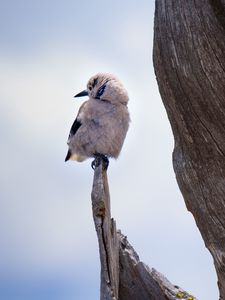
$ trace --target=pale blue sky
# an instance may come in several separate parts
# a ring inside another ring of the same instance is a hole
[[[126,141],[120,157],[116,162],[112,161],[108,172],[111,196],[112,212],[118,226],[128,238],[144,262],[166,275],[171,282],[181,286],[201,299],[210,300],[218,298],[215,273],[212,260],[202,240],[191,215],[187,210],[176,183],[171,160],[173,138],[165,110],[160,99],[152,65],[152,49],[154,0],[128,1],[77,0],[69,1],[0,1],[0,47],[1,145],[0,240],[0,299],[7,300],[40,300],[97,300],[99,296],[99,263],[97,241],[92,216],[90,196],[93,174],[89,160],[81,164],[71,162],[63,163],[67,148],[66,142],[69,130],[82,100],[73,100],[73,95],[83,90],[89,77],[98,72],[110,72],[118,76],[127,88],[130,96],[129,108],[132,121]]]

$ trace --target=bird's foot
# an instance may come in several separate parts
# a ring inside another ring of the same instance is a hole
[[[100,154],[95,154],[94,158],[95,157],[96,158],[92,161],[91,166],[94,171],[100,164],[102,160],[103,166],[103,167],[106,171],[107,169],[109,164],[109,160],[108,160],[107,156]]]

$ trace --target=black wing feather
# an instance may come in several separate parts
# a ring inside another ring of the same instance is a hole
[[[74,136],[77,131],[82,124],[81,123],[81,122],[76,119],[73,124],[70,131],[69,135],[69,139],[73,136]],[[69,149],[65,159],[65,161],[69,160],[71,156],[71,152],[70,149]]]
[[[73,124],[70,131],[69,138],[73,136],[74,134],[75,136],[75,134],[81,125],[82,125],[81,122],[76,119]]]

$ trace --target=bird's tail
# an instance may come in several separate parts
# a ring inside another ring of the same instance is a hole
[[[65,162],[69,160],[71,156],[71,152],[72,151],[68,150],[65,160]]]

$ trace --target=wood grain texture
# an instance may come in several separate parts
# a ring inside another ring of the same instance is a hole
[[[100,164],[95,170],[92,191],[92,204],[93,216],[98,239],[99,245],[100,258],[101,266],[101,300],[114,300],[118,299],[119,277],[119,241],[117,237],[115,220],[111,219],[110,204],[110,199],[106,169],[103,160]]]
[[[110,197],[106,170],[103,160],[95,170],[92,191],[92,202],[93,216],[98,239],[101,268],[101,277],[100,300],[169,300],[182,299],[197,300],[179,287],[173,285],[161,274],[154,269],[149,267],[139,260],[139,257],[124,235],[119,231],[117,231],[115,221],[111,218],[110,207]]]
[[[184,198],[187,207],[192,213],[207,247],[213,256],[217,274],[221,300],[225,300],[225,0],[191,0],[187,1],[177,0],[156,0],[154,31],[154,41],[153,60],[160,93],[168,115],[174,135],[175,143],[173,154],[173,164],[179,186]]]

